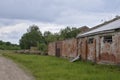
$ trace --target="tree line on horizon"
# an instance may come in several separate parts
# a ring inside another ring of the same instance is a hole
[[[21,49],[30,49],[32,47],[36,47],[40,50],[45,52],[46,50],[47,52],[47,47],[50,42],[53,42],[67,39],[74,38],[78,35],[76,34],[78,34],[82,31],[78,28],[72,27],[73,28],[69,27],[64,28],[66,29],[62,29],[57,33],[53,33],[49,31],[45,31],[42,35],[42,33],[37,25],[33,25],[28,28],[26,33],[22,35],[21,40],[20,38],[19,42]]]
[[[1,40],[0,41],[0,50],[19,50],[20,48],[20,46],[16,44],[12,44],[11,42],[5,42]]]
[[[30,49],[32,47],[37,47],[38,49],[39,50],[45,52],[47,51],[47,47],[50,42],[52,42],[64,40],[66,39],[75,38],[77,35],[78,34],[83,31],[79,28],[74,27],[70,28],[72,27],[67,27],[63,29],[62,29],[57,33],[53,33],[49,31],[45,31],[43,34],[37,25],[33,25],[31,26],[27,29],[27,32],[22,35],[20,40],[19,41],[19,45],[16,44],[12,44],[11,42],[5,42],[1,40],[0,41],[0,50],[16,50],[25,49],[23,50]]]

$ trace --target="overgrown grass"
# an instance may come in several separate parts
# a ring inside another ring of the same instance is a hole
[[[120,80],[120,68],[119,66],[103,65],[95,65],[91,63],[87,62],[82,62],[80,61],[72,63],[68,62],[68,60],[54,57],[48,56],[32,55],[19,54],[9,53],[5,53],[4,56],[8,57],[14,60],[14,61],[19,63],[26,67],[29,71],[30,70],[33,75],[36,79],[37,80]]]

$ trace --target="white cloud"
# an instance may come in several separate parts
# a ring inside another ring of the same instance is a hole
[[[19,40],[24,33],[26,33],[27,28],[29,28],[29,26],[34,24],[39,26],[40,30],[40,32],[41,30],[43,34],[44,31],[50,31],[54,33],[59,31],[61,29],[65,28],[66,26],[79,27],[83,26],[85,25],[89,27],[94,27],[92,26],[98,25],[98,24],[111,19],[117,15],[116,13],[110,13],[102,12],[104,13],[99,13],[87,12],[89,13],[80,12],[76,10],[69,10],[65,12],[62,12],[60,16],[61,17],[58,17],[54,23],[49,23],[34,21],[27,20],[11,19],[0,19],[1,22],[4,22],[2,23],[6,25],[1,25],[0,28],[0,39],[5,41],[9,41],[13,43],[19,43]],[[8,25],[5,24],[8,23]],[[64,17],[65,16],[67,17]],[[58,24],[55,24],[56,23]]]
[[[94,27],[94,26],[99,24],[105,21],[109,20],[113,18],[118,14],[120,13],[111,13],[107,12],[109,13],[105,12],[100,12],[102,13],[98,12],[99,13],[95,12],[97,13],[92,12],[88,12],[86,13],[75,10],[69,10],[67,11],[62,13],[60,17],[56,19],[56,22],[55,23],[61,24],[65,24],[69,26],[73,26],[78,27],[85,26],[85,25],[89,27]]]
[[[19,42],[18,39],[20,39],[21,35],[25,32],[24,28],[25,29],[29,26],[25,23],[21,23],[19,24],[8,26],[4,26],[0,28],[0,39],[5,41],[9,41],[13,43],[18,43]]]
[[[61,25],[46,23],[36,22],[24,21],[27,23],[21,23],[13,25],[7,26],[1,26],[0,29],[0,39],[5,41],[9,41],[13,43],[17,43],[18,45],[19,41],[19,40],[23,34],[27,32],[27,30],[29,27],[30,26],[34,24],[38,26],[39,26],[41,32],[43,33],[45,31],[50,31],[54,33],[59,31],[61,29],[65,27],[66,26]]]
[[[113,0],[115,1],[109,0],[35,0],[37,1],[33,0],[1,0],[0,3],[0,38],[1,40],[10,41],[17,44],[21,36],[25,33],[27,28],[31,25],[35,24],[39,26],[39,27],[42,32],[46,31],[57,32],[62,28],[64,28],[67,26],[80,27],[86,25],[90,27],[92,27],[96,25],[112,18],[116,15],[118,15],[120,14],[120,10],[119,3],[120,5],[120,0]]]

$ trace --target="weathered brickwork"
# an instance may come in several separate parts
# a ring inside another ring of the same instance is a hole
[[[53,43],[49,43],[48,48],[48,55],[55,56],[55,42],[51,42]]]
[[[85,38],[80,38],[82,39],[78,39],[78,54],[80,55],[83,60],[87,60],[87,45],[86,47],[87,43],[87,39]]]
[[[61,41],[50,43],[48,47],[48,55],[53,55],[54,56],[55,55],[59,57],[65,57],[72,58],[77,56],[77,39],[71,39],[67,40]]]
[[[114,32],[116,33],[111,33],[107,34],[97,35],[83,38],[79,38],[78,41],[78,54],[80,54],[83,61],[84,60],[89,60],[94,62],[103,63],[109,63],[120,64],[120,32]],[[112,42],[104,42],[104,36],[105,36],[109,35],[107,36],[111,35],[112,37]],[[91,38],[93,38],[93,42],[89,43],[89,38],[93,37]]]
[[[87,50],[87,59],[93,61],[95,61],[96,57],[96,48],[95,50],[96,44],[96,40],[94,38],[93,43],[89,43],[87,42],[88,45]]]
[[[60,56],[67,57],[72,57],[72,58],[77,56],[77,39],[71,39],[63,41],[62,51],[62,55]]]
[[[76,39],[72,39],[61,41],[50,43],[48,47],[48,54],[53,56],[64,57],[74,58],[75,57],[78,55],[80,55],[82,60],[87,60],[98,63],[105,63],[116,64],[120,64],[120,32],[115,32],[113,33],[103,34],[97,35],[81,38]],[[112,39],[110,40],[108,40],[108,42],[104,40],[105,35],[106,36],[112,36]]]
[[[116,34],[114,38],[114,43],[115,41],[114,47],[115,45],[114,49],[115,51],[116,63],[120,64],[120,32]]]

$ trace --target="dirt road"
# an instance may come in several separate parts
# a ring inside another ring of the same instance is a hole
[[[21,69],[12,61],[1,56],[0,57],[0,80],[33,80],[33,77],[32,77],[28,75]]]

